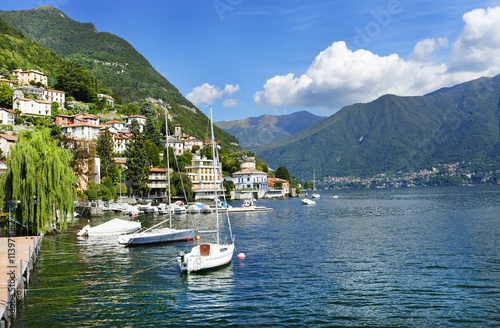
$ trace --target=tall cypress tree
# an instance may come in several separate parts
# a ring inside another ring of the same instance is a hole
[[[6,201],[20,200],[22,218],[17,218],[35,232],[45,232],[51,228],[51,221],[54,216],[56,208],[60,210],[64,219],[69,212],[72,216],[74,212],[75,186],[76,177],[73,173],[70,164],[73,155],[66,149],[60,148],[55,140],[50,137],[50,129],[44,128],[39,130],[20,130],[17,142],[10,155],[4,188]],[[67,226],[67,220],[63,219],[59,222],[63,228]]]
[[[143,195],[147,194],[149,190],[147,185],[149,173],[149,168],[150,164],[146,152],[144,145],[144,138],[138,123],[135,119],[131,126],[131,130],[132,136],[127,149],[127,175],[131,182],[131,195]]]
[[[97,153],[101,156],[101,164],[103,168],[103,176],[110,177],[111,173],[115,170],[115,164],[113,155],[114,151],[114,143],[113,138],[110,132],[108,127],[106,127],[105,132],[99,135],[97,142],[96,149]]]
[[[160,133],[160,128],[159,124],[155,120],[150,117],[148,117],[146,121],[145,131],[144,136],[146,140],[150,140],[152,142],[157,146],[159,150],[164,148],[163,141],[163,136],[161,132]]]

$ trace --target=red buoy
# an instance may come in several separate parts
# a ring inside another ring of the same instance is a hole
[[[237,256],[238,259],[243,259],[247,256],[243,253],[239,253]]]

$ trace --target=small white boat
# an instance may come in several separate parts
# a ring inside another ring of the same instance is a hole
[[[208,213],[213,213],[213,209],[208,205],[204,205],[204,206],[201,211],[201,213],[207,214]]]
[[[180,252],[177,258],[178,264],[181,272],[186,273],[196,272],[204,270],[217,268],[225,265],[231,262],[234,250],[234,239],[232,235],[231,227],[227,209],[222,211],[226,214],[227,221],[228,235],[226,239],[221,238],[221,232],[219,218],[219,212],[220,208],[217,196],[217,188],[215,188],[215,201],[216,199],[215,212],[216,230],[208,231],[199,231],[199,233],[216,233],[216,241],[212,243],[205,243],[194,246],[189,253]],[[216,147],[212,147],[213,169],[216,174],[216,179],[222,181],[222,176],[220,168],[217,164]],[[210,106],[210,113],[212,145],[215,145],[213,128],[212,110]]]
[[[189,205],[187,209],[187,212],[191,214],[195,214],[200,213],[204,206],[202,203],[194,203],[196,204]]]
[[[316,202],[312,200],[307,198],[304,198],[301,200],[303,205],[316,205]]]
[[[77,234],[79,236],[86,236],[90,237],[97,236],[105,236],[120,235],[133,232],[141,228],[141,223],[139,222],[128,221],[116,218],[100,225],[94,227],[90,227],[90,225],[87,225],[80,230]]]
[[[334,194],[333,193],[332,198],[337,199],[338,197],[338,195]]]

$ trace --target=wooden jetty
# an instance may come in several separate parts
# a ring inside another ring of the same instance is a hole
[[[41,248],[42,235],[37,236],[15,237],[6,237],[0,238],[0,328],[9,327],[11,320],[15,318],[17,307],[17,302],[23,299],[25,292],[24,288],[29,284],[30,275],[38,258]]]

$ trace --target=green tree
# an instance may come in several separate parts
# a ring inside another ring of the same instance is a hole
[[[71,62],[65,62],[65,64],[58,67],[56,75],[57,82],[56,87],[59,90],[67,91],[68,95],[73,97],[77,100],[87,102],[92,102],[95,95],[95,93],[92,88],[94,85],[94,78],[82,65]]]
[[[50,132],[48,128],[34,130],[20,130],[17,142],[11,153],[8,163],[7,175],[4,187],[6,201],[19,200],[22,214],[22,222],[38,233],[48,231],[51,227],[51,221],[55,214],[55,209],[59,209],[64,219],[69,212],[72,216],[74,212],[75,186],[76,178],[69,165],[72,159],[72,155],[68,150],[58,147],[57,142],[50,137]],[[66,220],[61,220],[60,224],[63,229],[67,224]]]
[[[87,188],[85,191],[85,195],[87,196],[88,200],[97,200],[98,196],[98,187],[97,183],[94,180],[90,180]]]
[[[288,170],[285,166],[280,166],[276,171],[276,178],[279,178],[284,179],[290,182],[291,181],[290,174]]]
[[[114,143],[113,138],[110,132],[108,127],[106,127],[105,132],[100,134],[96,144],[96,148],[97,154],[99,154],[101,158],[101,164],[103,168],[103,176],[108,178],[115,168],[115,164],[113,155],[114,149]]]
[[[0,107],[8,108],[12,108],[13,104],[13,95],[14,91],[6,82],[2,82],[0,85]]]
[[[132,136],[127,151],[127,173],[131,183],[131,195],[146,195],[148,191],[147,181],[148,183],[149,169],[150,164],[149,162],[144,145],[144,137],[140,131],[140,127],[138,121],[134,120],[131,126],[131,130]]]
[[[231,180],[223,180],[223,186],[225,189],[226,194],[228,195],[234,190],[235,186],[233,181]]]
[[[193,199],[192,182],[190,178],[185,174],[178,172],[174,172],[171,179],[172,191],[173,196],[184,196],[183,191],[183,189],[185,193],[187,198],[187,201],[192,201]],[[182,178],[182,183],[181,181]]]
[[[158,125],[157,121],[156,121],[150,117],[148,117],[146,121],[145,131],[144,133],[144,137],[146,140],[150,140],[152,142],[156,145],[158,149],[162,149],[164,147],[163,142],[163,136],[159,129],[159,125]]]
[[[55,117],[54,116],[59,114],[60,113],[59,110],[59,103],[57,102],[53,102],[51,105],[51,117]]]
[[[200,151],[200,156],[202,157],[206,157],[208,159],[212,159],[212,147],[210,146],[204,146]]]
[[[158,147],[151,141],[149,140],[145,140],[144,144],[145,150],[149,160],[150,165],[154,167],[158,167],[160,163],[160,155]]]

